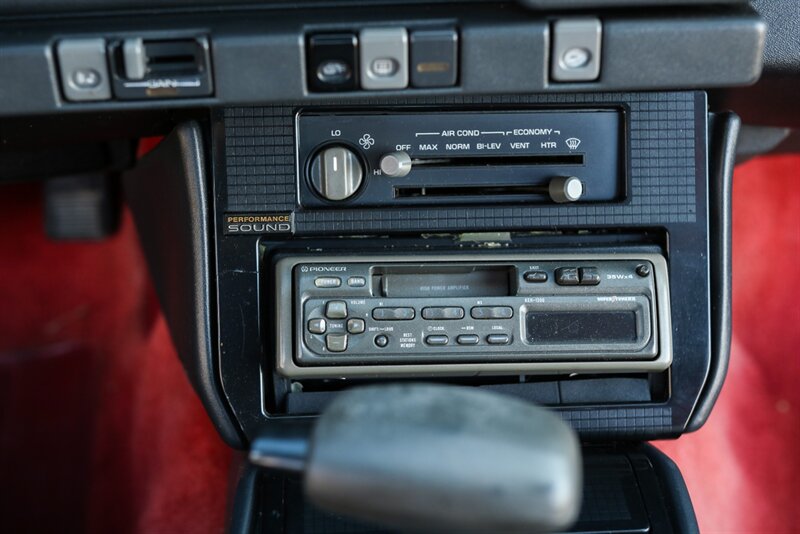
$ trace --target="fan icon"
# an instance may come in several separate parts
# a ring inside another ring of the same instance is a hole
[[[570,150],[574,150],[580,145],[581,141],[580,139],[576,138],[572,137],[574,138],[567,138],[565,142]]]
[[[364,134],[358,141],[361,146],[366,150],[370,149],[375,143],[375,141],[373,137],[369,134]]]

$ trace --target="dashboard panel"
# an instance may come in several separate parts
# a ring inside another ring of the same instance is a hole
[[[0,8],[0,179],[52,178],[94,171],[124,189],[176,347],[191,381],[224,441],[239,449],[324,413],[340,393],[355,386],[423,381],[491,391],[548,406],[592,447],[678,437],[703,425],[723,384],[730,346],[730,191],[740,120],[726,106],[767,125],[797,126],[793,111],[775,113],[773,103],[791,101],[798,73],[791,19],[779,20],[790,2],[609,0],[492,2],[253,2],[113,0],[6,2]],[[166,135],[150,153],[134,158],[133,139]],[[55,156],[32,163],[31,155],[55,146]],[[764,19],[789,31],[769,34]]]

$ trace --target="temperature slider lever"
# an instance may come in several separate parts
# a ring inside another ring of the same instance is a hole
[[[432,165],[441,166],[448,163],[452,163],[456,166],[468,158],[462,158],[457,162],[452,158],[443,158],[429,159],[413,158],[407,153],[403,151],[398,151],[384,154],[379,161],[379,167],[384,175],[398,178],[407,176],[415,165]],[[548,194],[553,202],[560,203],[577,202],[584,194],[584,184],[580,179],[574,176],[558,176],[551,179],[547,185],[525,187],[532,193],[534,189],[543,194]]]

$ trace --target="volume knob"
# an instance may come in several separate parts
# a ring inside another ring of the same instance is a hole
[[[358,157],[352,149],[338,145],[333,145],[320,150],[313,158],[309,170],[311,183],[317,192],[323,197],[332,201],[339,201],[344,200],[354,195],[361,185],[364,178],[364,171]]]
[[[383,155],[380,160],[379,165],[383,174],[392,177],[404,177],[411,171],[412,165],[412,160],[408,153],[402,151],[398,151]]]

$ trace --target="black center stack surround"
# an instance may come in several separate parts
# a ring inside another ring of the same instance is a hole
[[[711,365],[707,129],[706,95],[702,91],[417,98],[353,100],[331,107],[296,104],[221,109],[214,117],[215,205],[217,240],[220,368],[222,387],[247,437],[274,420],[318,413],[342,387],[385,380],[436,380],[494,389],[551,406],[587,440],[652,439],[679,435],[688,425]],[[582,194],[573,199],[549,193],[550,181],[575,177]],[[398,190],[435,190],[440,197],[397,195]],[[410,161],[410,172],[395,171]]]

